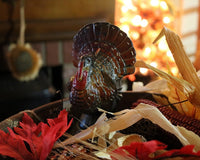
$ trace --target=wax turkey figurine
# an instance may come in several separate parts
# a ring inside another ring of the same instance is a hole
[[[74,41],[72,55],[74,60],[73,61],[74,65],[78,67],[78,70],[71,83],[71,89],[69,98],[72,105],[72,110],[94,113],[93,112],[97,111],[97,108],[101,108],[110,111],[115,107],[121,97],[120,92],[120,80],[123,76],[134,73],[135,69],[134,65],[136,60],[135,58],[136,54],[132,43],[126,33],[121,30],[116,26],[109,23],[103,22],[97,22],[84,26],[74,37]]]
[[[38,75],[40,69],[42,65],[42,60],[41,55],[34,50],[29,44],[22,45],[18,45],[12,44],[11,46],[10,44],[9,50],[7,54],[7,62],[10,70],[13,76],[17,79],[21,81],[27,81],[35,79]]]

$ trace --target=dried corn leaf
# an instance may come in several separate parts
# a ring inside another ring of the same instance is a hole
[[[98,139],[98,143],[97,141],[98,146],[102,146],[100,147],[105,148],[107,147],[107,141],[104,139],[106,139],[105,135],[100,136]]]
[[[190,143],[191,144],[195,144],[195,148],[193,148],[197,151],[199,151],[200,149],[200,139],[198,135],[194,134],[194,132],[188,130],[183,127],[179,126],[177,126],[178,129],[183,136],[187,138],[187,139]]]
[[[180,113],[184,115],[185,115],[195,118],[196,112],[196,107],[193,105],[188,101],[187,101],[183,103],[179,103],[175,104],[174,105],[178,111]],[[163,94],[167,95],[171,95],[169,96],[168,97],[169,101],[172,103],[180,102],[186,100],[187,98],[184,94],[175,88],[174,87],[170,87],[170,92],[166,92]]]
[[[105,159],[111,160],[111,156],[110,155],[107,151],[108,150],[104,149],[103,150],[95,152],[94,153],[97,157]]]
[[[195,91],[195,87],[193,85],[186,81],[182,79],[180,79],[164,72],[152,66],[147,64],[143,61],[137,61],[135,64],[136,67],[146,68],[150,69],[156,74],[162,78],[166,79],[169,83],[173,85],[185,94],[188,99],[193,95]]]
[[[130,145],[133,142],[145,142],[146,140],[141,135],[135,134],[126,135],[119,133],[116,132],[116,136],[115,136],[111,139],[109,140],[110,146],[106,148],[105,148],[102,150],[94,152],[95,155],[100,158],[104,158],[111,159],[110,154],[112,151],[122,146]]]
[[[166,97],[161,95],[155,94],[153,94],[153,97],[157,103],[165,106],[169,106],[170,102],[168,97],[166,95]],[[164,95],[163,92],[162,94]]]
[[[193,104],[198,107],[200,107],[200,84],[200,80],[197,75],[196,71],[193,65],[186,54],[183,45],[179,36],[170,30],[164,27],[158,36],[155,40],[154,43],[158,41],[161,37],[165,35],[166,39],[167,42],[171,52],[172,53],[177,66],[181,75],[182,75],[183,79],[187,81],[195,87],[195,88],[194,92],[191,93],[185,96],[187,96],[189,95],[189,101]],[[183,93],[185,93],[184,91]]]
[[[124,134],[117,132],[111,132],[110,134],[109,132],[107,139],[104,139],[104,141],[109,143],[109,147],[105,147],[102,149],[95,152],[94,153],[97,157],[102,158],[111,159],[109,152],[114,150],[118,148],[119,147],[118,142],[118,138],[125,136]]]
[[[156,92],[157,93],[162,93],[164,91],[169,90],[168,87],[168,82],[164,79],[160,79],[153,81],[144,86],[144,87],[150,89],[148,90],[154,93]]]
[[[118,145],[119,147],[129,145],[133,142],[145,142],[146,141],[144,137],[140,135],[136,134],[129,134],[131,135],[126,135],[117,139],[118,143]]]
[[[143,82],[133,82],[132,87],[132,91],[125,91],[128,92],[142,92],[157,93],[162,93],[164,89],[165,90],[168,89],[168,82],[164,79],[158,79],[153,81],[152,81],[149,83],[145,85],[144,86]]]
[[[200,107],[196,107],[196,106],[191,99],[191,98],[195,91],[195,87],[193,85],[186,81],[182,79],[180,79],[164,72],[150,65],[149,65],[142,61],[137,61],[135,66],[137,67],[141,67],[150,69],[159,76],[167,81],[170,85],[165,84],[166,81],[157,80],[162,82],[160,82],[156,84],[156,82],[152,82],[144,87],[145,89],[149,91],[152,89],[153,92],[154,90],[154,93],[161,93],[167,96],[170,103],[175,103],[183,101],[187,99],[189,100],[189,101],[182,103],[181,103],[174,105],[180,113],[194,118],[196,119],[200,119]],[[155,96],[154,97],[158,103],[165,105],[169,104],[166,100],[161,97]],[[155,90],[157,87],[158,89],[160,84],[164,85],[160,87],[160,90]],[[155,88],[153,87],[151,87],[155,85]],[[164,89],[163,86],[167,88]]]
[[[82,131],[75,135],[70,137],[70,138],[67,139],[63,142],[55,145],[54,148],[61,147],[64,145],[76,143],[74,142],[83,142],[83,140],[87,140],[88,139],[96,137],[94,136],[96,135],[100,135],[97,137],[100,137],[105,134],[110,133],[109,130],[110,126],[107,123],[108,120],[105,113],[103,113],[98,119],[95,124]]]
[[[97,122],[98,122],[79,133],[69,138],[62,143],[64,145],[76,142],[78,140],[85,140],[94,137],[98,137],[111,132],[121,130],[126,128],[134,124],[138,121],[143,118],[146,118],[150,120],[154,123],[157,124],[165,130],[173,134],[180,140],[183,145],[187,145],[190,144],[188,140],[180,133],[178,129],[167,120],[158,109],[153,106],[146,104],[140,104],[134,109],[129,109],[125,110],[115,113],[115,119],[109,119],[105,118],[105,114],[103,112],[103,114]],[[95,136],[93,131],[95,127],[96,128],[95,134]]]

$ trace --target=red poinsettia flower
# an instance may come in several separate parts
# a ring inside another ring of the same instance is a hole
[[[68,116],[67,118],[68,113],[66,110],[62,110],[56,119],[49,119],[47,120],[48,124],[41,122],[38,125],[34,123],[34,121],[29,117],[27,113],[24,113],[22,120],[19,124],[20,127],[14,127],[14,132],[12,129],[8,128],[9,133],[5,133],[4,131],[0,130],[0,154],[12,157],[18,160],[45,160],[52,149],[53,146],[57,139],[63,135],[68,129],[72,123],[72,119],[68,124]],[[28,148],[27,146],[28,143]]]
[[[113,153],[111,157],[113,160],[117,160],[119,158],[117,157],[122,157],[125,159],[131,159],[129,158],[140,160],[154,160],[178,157],[184,157],[182,158],[191,157],[195,157],[197,160],[200,159],[200,151],[196,152],[194,152],[194,145],[189,145],[185,146],[180,149],[175,149],[164,152],[164,153],[157,156],[156,157],[152,156],[155,152],[159,150],[166,149],[167,145],[155,140],[151,140],[153,141],[143,142],[132,142],[130,145],[126,146],[119,147],[119,148],[113,151],[114,155]]]

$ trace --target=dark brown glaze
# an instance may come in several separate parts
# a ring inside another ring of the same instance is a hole
[[[74,65],[78,67],[78,70],[73,81],[71,86],[70,97],[70,101],[73,107],[81,109],[85,109],[89,111],[95,111],[97,107],[99,107],[107,110],[111,110],[115,105],[120,97],[119,92],[120,87],[119,83],[121,78],[126,75],[134,73],[135,69],[134,65],[136,60],[135,57],[136,55],[135,50],[131,41],[125,32],[121,31],[118,27],[109,23],[101,22],[85,25],[74,37],[73,52],[72,51],[73,61]]]

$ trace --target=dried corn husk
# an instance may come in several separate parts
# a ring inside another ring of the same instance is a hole
[[[93,137],[101,137],[101,136],[111,132],[121,130],[126,128],[132,125],[138,121],[143,118],[146,118],[150,120],[154,123],[157,124],[165,130],[175,135],[180,141],[183,145],[187,145],[191,142],[187,139],[191,137],[190,136],[184,137],[184,135],[178,130],[176,126],[172,125],[162,114],[158,109],[153,106],[146,104],[140,104],[134,109],[128,109],[120,111],[121,112],[114,113],[115,117],[115,119],[107,119],[104,112],[103,114],[102,114],[95,124],[91,126],[77,134],[65,140],[62,144],[63,145],[70,144],[80,140],[86,140]],[[198,139],[193,143],[200,143],[200,139],[197,135]],[[200,150],[200,148],[197,148],[197,150]],[[197,144],[192,144],[195,145]]]
[[[167,96],[167,97],[169,101],[170,102],[167,101],[161,97],[154,95],[155,100],[159,103],[165,105],[169,104],[169,102],[172,103],[175,103],[183,101],[188,99],[189,101],[182,103],[181,103],[174,105],[178,111],[182,114],[192,117],[196,119],[200,119],[199,113],[200,109],[199,107],[197,107],[192,103],[190,98],[195,91],[195,87],[193,85],[186,81],[182,79],[180,79],[176,77],[166,73],[154,67],[149,65],[142,61],[137,61],[136,64],[137,67],[142,67],[150,69],[159,76],[163,79],[155,81],[154,83],[154,81],[145,86],[144,86],[142,90],[150,91],[150,90],[154,92],[155,93],[161,93]],[[161,87],[158,86],[162,85],[161,86]],[[159,89],[160,87],[160,91]]]
[[[161,93],[167,90],[169,90],[168,86],[170,85],[168,84],[167,80],[163,79],[158,79],[156,80],[155,80],[147,84],[142,88],[143,90],[142,92],[147,91],[153,93]],[[133,90],[134,92],[136,91],[134,90]],[[141,92],[141,88],[140,91]]]
[[[183,79],[190,83],[191,84],[195,87],[194,92],[190,93],[188,99],[189,97],[189,101],[197,107],[200,107],[200,80],[193,65],[186,54],[183,45],[179,36],[172,31],[164,27],[158,36],[155,40],[154,43],[158,41],[161,37],[165,35],[166,39],[167,42],[171,52],[172,52],[174,59],[181,75],[182,75]]]
[[[172,86],[168,85],[165,90],[163,87],[165,83],[166,82],[162,81],[161,82],[160,92],[159,90],[159,83],[154,83],[153,85],[153,82],[143,87],[143,90],[150,91],[150,89],[159,93],[165,94],[168,98],[171,103],[176,103],[179,101],[186,100],[186,98],[189,102],[182,103],[175,105],[175,106],[179,112],[188,116],[198,119],[200,119],[200,80],[198,75],[193,65],[186,54],[181,41],[177,34],[166,28],[163,28],[163,29],[156,39],[155,39],[154,43],[158,41],[163,35],[165,35],[168,45],[172,53],[179,71],[182,76],[182,78],[178,78],[169,74],[166,73],[150,65],[149,65],[142,61],[137,61],[135,65],[137,67],[141,67],[150,69],[159,76],[164,79],[168,81],[171,85]],[[165,100],[162,102],[163,99],[160,97],[155,97],[155,98],[158,102],[162,104],[166,104]]]
[[[178,89],[184,93],[188,99],[193,95],[195,91],[195,87],[193,85],[186,81],[182,79],[180,79],[164,72],[148,64],[147,64],[143,61],[137,61],[135,65],[137,67],[147,68],[152,70],[155,73],[162,78],[166,79],[167,81],[173,85]]]
[[[195,149],[198,150],[200,149],[199,136],[195,134],[194,133],[194,132],[188,130],[183,127],[179,126],[177,126],[178,129],[181,134],[188,140],[190,144],[195,144]]]
[[[181,103],[174,104],[174,105],[178,111],[182,114],[198,119],[200,118],[200,117],[194,117],[197,116],[196,112],[196,108],[192,103],[191,105],[190,101],[185,101],[187,102]],[[187,98],[181,91],[176,88],[172,87],[169,86],[170,90],[170,92],[166,92],[163,94],[167,95],[171,95],[169,96],[168,97],[169,101],[172,103],[180,102],[186,100]]]
[[[114,136],[111,136],[113,137],[108,139],[109,141],[108,143],[110,144],[109,147],[104,147],[104,149],[102,150],[100,150],[93,153],[98,157],[101,158],[111,159],[110,154],[112,154],[112,151],[122,146],[130,145],[133,142],[144,142],[146,141],[145,138],[140,135],[136,134],[125,135],[121,133],[117,132],[115,132]],[[104,138],[104,142],[106,141]],[[117,156],[119,156],[118,154]],[[99,144],[98,145],[99,147]]]

